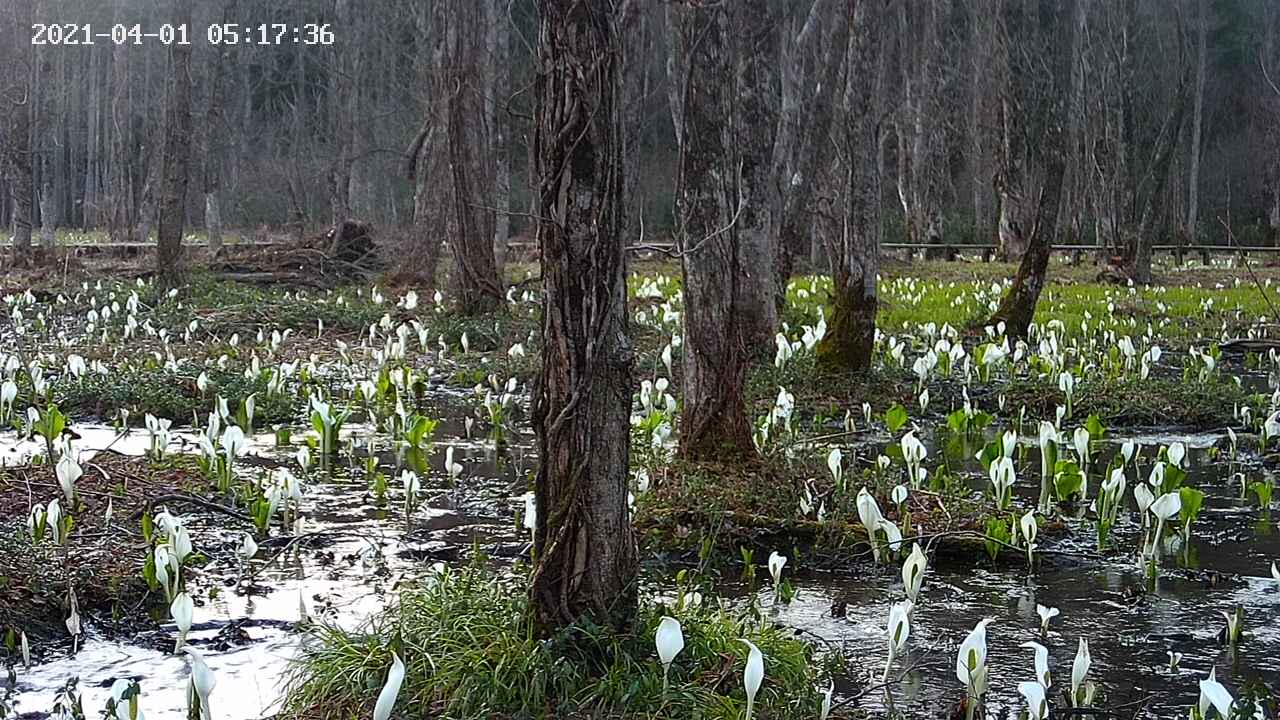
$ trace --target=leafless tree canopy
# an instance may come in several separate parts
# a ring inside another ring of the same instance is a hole
[[[1220,218],[1230,212],[1239,243],[1274,243],[1280,226],[1279,45],[1280,6],[1266,0],[1079,0],[1068,23],[1076,30],[1028,43],[1049,3],[1035,0],[866,0],[882,16],[876,62],[856,79],[875,88],[882,238],[887,242],[995,243],[1010,257],[1021,257],[1024,241],[1005,222],[1016,179],[1006,169],[1029,168],[1037,140],[1011,136],[1002,120],[1022,102],[1004,90],[1013,81],[1024,99],[1051,87],[1047,61],[1063,43],[1073,88],[1063,99],[1064,181],[1051,232],[1056,241],[1102,246],[1098,254],[1140,280],[1145,274],[1144,245],[1178,242],[1226,242]],[[193,4],[191,59],[191,188],[183,200],[185,227],[220,237],[228,229],[320,230],[350,216],[386,227],[416,228],[433,248],[464,235],[493,245],[497,270],[509,237],[532,235],[531,121],[537,12],[532,0],[453,2],[309,0],[287,3],[220,0]],[[169,49],[153,39],[140,44],[32,45],[32,23],[155,25],[171,10],[150,0],[31,0],[2,7],[0,221],[25,248],[31,227],[100,230],[121,241],[154,231],[161,184],[164,109],[172,64]],[[775,283],[838,229],[847,156],[831,90],[841,85],[849,20],[845,0],[758,0],[727,32],[734,45],[734,111],[749,117],[740,134],[743,243],[777,256],[777,267],[756,266],[749,278]],[[623,104],[628,242],[666,242],[679,225],[675,199],[680,148],[671,109],[680,87],[676,3],[633,2],[624,35]],[[261,23],[330,23],[336,41],[331,46],[284,42],[210,45],[206,28],[235,22],[247,36]],[[749,305],[762,328],[774,322],[758,298]],[[471,279],[482,297],[489,291],[485,265]]]

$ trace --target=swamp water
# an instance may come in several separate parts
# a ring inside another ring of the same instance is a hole
[[[1123,709],[1124,717],[1182,717],[1211,666],[1235,694],[1248,682],[1280,682],[1280,584],[1269,577],[1270,562],[1280,558],[1280,536],[1271,520],[1243,501],[1225,466],[1206,451],[1217,436],[1130,435],[1145,445],[1144,473],[1154,446],[1182,440],[1189,448],[1189,483],[1208,495],[1188,549],[1164,559],[1160,579],[1150,583],[1131,550],[1138,544],[1134,511],[1114,531],[1126,554],[1099,555],[1094,549],[1092,524],[1074,523],[1074,540],[1043,542],[1034,574],[1007,555],[996,568],[982,558],[958,568],[943,561],[928,570],[905,654],[894,663],[888,697],[877,685],[884,669],[886,620],[890,605],[903,597],[898,564],[849,574],[805,572],[803,559],[788,565],[788,576],[800,592],[790,604],[773,605],[769,591],[761,590],[757,601],[767,615],[821,643],[844,649],[852,672],[837,684],[837,705],[855,705],[879,714],[891,709],[909,717],[946,717],[964,694],[955,676],[955,656],[959,643],[979,619],[989,617],[990,714],[1016,713],[1024,706],[1015,685],[1032,677],[1032,652],[1018,644],[1032,639],[1050,648],[1053,708],[1061,708],[1079,638],[1088,638],[1092,655],[1090,678],[1099,685],[1098,706]],[[423,476],[424,502],[415,515],[415,530],[405,535],[399,483],[392,477],[386,507],[375,507],[364,484],[336,475],[309,483],[303,506],[307,536],[290,544],[264,542],[258,557],[242,569],[230,560],[213,563],[190,575],[199,603],[189,642],[202,651],[218,682],[210,701],[217,719],[244,720],[268,716],[279,709],[282,680],[301,637],[292,629],[303,613],[351,628],[389,602],[399,577],[419,574],[432,562],[462,562],[473,546],[504,562],[519,554],[524,546],[512,519],[524,473],[532,468],[527,437],[514,437],[500,459],[490,442],[466,437],[457,407],[445,412],[429,465],[439,469],[448,446],[465,468],[458,491],[450,491],[439,470]],[[124,639],[96,638],[91,627],[80,651],[18,672],[17,709],[23,718],[45,718],[63,684],[77,676],[87,715],[97,715],[117,677],[141,681],[143,708],[152,719],[184,716],[187,660],[172,654],[172,624],[161,631]],[[110,428],[77,427],[82,453],[109,445],[118,452],[144,452],[145,434],[137,431],[118,441]],[[233,545],[226,518],[194,513],[188,523],[196,537]],[[1234,653],[1221,644],[1222,611],[1243,607],[1246,635]],[[249,457],[288,458],[269,436],[258,436],[248,449]],[[1060,608],[1047,637],[1040,635],[1036,604]],[[1016,486],[1020,496],[1033,502],[1039,476],[1027,471]],[[1167,651],[1183,653],[1179,671],[1170,672]],[[251,593],[235,592],[245,574],[253,577]],[[11,441],[0,452],[7,459],[23,451]],[[385,473],[394,469],[394,457],[380,456]],[[1032,450],[1019,466],[1038,467]],[[835,603],[848,607],[842,618],[831,613]],[[1252,480],[1265,471],[1246,467]]]

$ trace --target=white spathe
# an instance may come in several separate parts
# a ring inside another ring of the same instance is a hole
[[[389,720],[402,685],[406,672],[405,666],[399,655],[392,651],[393,663],[388,673],[386,681],[378,696],[373,715],[373,720]]]
[[[1032,641],[1022,642],[1020,646],[1032,650],[1034,654],[1034,666],[1036,681],[1047,689],[1051,686],[1051,677],[1048,664],[1049,656],[1048,649],[1039,643]]]
[[[669,668],[675,658],[684,649],[684,640],[680,623],[674,618],[667,616],[663,616],[655,633],[655,642],[658,655],[663,668],[663,679],[664,693],[668,685]]]
[[[740,640],[749,647],[749,653],[744,670],[743,680],[747,698],[746,720],[751,720],[753,715],[754,701],[764,677],[764,670],[763,655],[757,646],[749,640],[742,639]]]

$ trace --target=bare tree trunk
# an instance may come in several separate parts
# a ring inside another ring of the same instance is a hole
[[[534,553],[537,563],[529,586],[533,614],[547,635],[588,615],[594,622],[621,627],[629,623],[636,609],[637,551],[629,519],[628,502],[632,346],[628,339],[623,234],[621,90],[621,40],[612,0],[541,0],[535,137],[539,182],[538,234],[544,290],[541,369],[533,412],[540,459],[535,485],[537,512]]]
[[[221,253],[223,241],[223,228],[217,188],[215,187],[204,194],[204,221],[208,245],[208,253],[210,257],[216,257]]]
[[[947,10],[948,0],[917,0],[898,4],[899,71],[904,91],[902,112],[897,124],[899,143],[898,153],[899,171],[897,180],[899,200],[903,210],[908,242],[919,244],[940,242],[942,233],[937,178],[941,172],[943,124],[937,120],[938,107],[937,96],[941,75],[936,66],[942,49],[939,37],[939,14]]]
[[[1026,248],[1011,286],[987,324],[1005,323],[1005,333],[1011,337],[1025,337],[1033,320],[1038,300],[1046,281],[1053,236],[1053,221],[1059,209],[1065,166],[1063,157],[1050,158],[1045,182],[1033,209],[1024,209],[1019,213],[1024,220],[1018,227],[1026,227],[1030,223],[1027,237],[1021,242]]]
[[[441,153],[440,146],[445,129],[433,105],[436,89],[444,86],[444,63],[443,4],[430,5],[422,4],[415,14],[419,37],[424,38],[416,61],[419,86],[429,89],[425,94],[422,125],[406,152],[405,172],[408,180],[414,187],[412,220],[405,243],[405,271],[415,277],[419,284],[434,290],[442,239],[439,229],[446,224],[447,194],[432,186],[431,178],[438,177]]]
[[[10,66],[18,81],[0,80],[0,131],[0,168],[6,169],[12,204],[13,245],[16,264],[23,265],[30,261],[32,249],[32,226],[34,218],[34,191],[32,130],[34,105],[32,83],[35,74],[34,59],[34,46],[21,36],[28,29],[33,18],[32,4],[26,4],[28,12],[20,18],[14,5],[12,42],[7,32],[0,39],[11,49],[13,61]]]
[[[510,51],[511,25],[506,13],[506,3],[501,0],[490,0],[492,29],[491,52],[493,69],[492,90],[491,150],[494,164],[494,241],[496,270],[500,278],[504,275],[508,243],[510,238],[511,176],[509,149],[511,131],[507,108],[507,103],[511,84]]]
[[[774,81],[779,61],[779,23],[771,16],[769,0],[739,0],[729,4],[729,14],[733,29],[730,35],[738,100],[734,107],[733,130],[739,155],[738,176],[738,215],[734,222],[738,243],[739,291],[743,300],[739,307],[743,343],[750,352],[762,351],[767,353],[777,329],[778,319],[774,293],[774,250],[781,211],[778,180],[773,173],[773,155],[778,119],[774,106]]]
[[[447,10],[445,51],[447,69],[443,91],[446,118],[446,141],[453,188],[453,212],[456,226],[448,238],[454,260],[451,278],[456,309],[465,316],[489,312],[501,306],[504,299],[494,253],[493,230],[489,200],[476,192],[484,186],[482,169],[483,135],[471,127],[482,108],[476,101],[474,90],[479,26],[476,17],[479,8],[468,0],[454,0]]]
[[[8,177],[12,199],[13,246],[16,262],[21,265],[29,261],[32,250],[32,224],[33,212],[32,169],[30,149],[27,143],[29,116],[27,107],[12,105],[8,109],[13,116],[9,124],[12,133],[7,150],[8,160]]]
[[[225,67],[224,48],[215,46],[210,49],[216,55],[212,71],[212,77],[207,95],[203,123],[204,148],[202,166],[203,170],[204,224],[207,237],[209,258],[217,258],[222,249],[223,229],[219,196],[222,175],[221,158],[223,148],[222,127],[225,122],[225,115],[223,111]],[[223,22],[231,22],[237,7],[237,0],[226,0],[221,14]]]
[[[169,89],[166,106],[164,145],[158,218],[157,268],[159,280],[164,287],[175,287],[180,283],[184,274],[182,244],[185,204],[189,179],[190,149],[192,138],[191,95],[191,59],[192,45],[174,44],[170,46],[170,66]],[[190,25],[191,11],[191,0],[174,0],[177,21]]]
[[[640,181],[641,159],[645,125],[645,103],[650,91],[650,64],[647,59],[652,51],[657,6],[645,4],[624,18],[623,35],[623,107],[624,145],[623,158],[625,178],[624,191],[627,207],[624,237],[627,243],[642,243],[641,230],[644,220],[645,199]]]
[[[684,298],[684,402],[681,419],[680,453],[691,460],[755,457],[743,394],[748,357],[744,342],[743,314],[748,303],[735,223],[742,200],[738,185],[740,172],[732,117],[736,96],[732,89],[735,70],[730,36],[732,25],[725,4],[708,5],[686,1],[671,4],[678,28],[678,87],[671,91],[678,100],[672,115],[680,120],[678,132],[680,154],[677,181],[677,243],[681,249]]]
[[[987,46],[991,34],[991,18],[985,0],[969,0],[970,46],[970,69],[971,75],[968,119],[970,184],[974,234],[980,243],[991,239],[988,205],[990,187],[986,148],[989,142],[985,124],[989,82],[989,50]]]
[[[840,13],[835,0],[816,0],[800,34],[790,45],[782,60],[782,110],[778,137],[775,143],[775,177],[782,186],[783,202],[775,256],[775,304],[779,311],[785,306],[786,289],[794,270],[795,260],[815,246],[821,251],[821,243],[812,242],[814,196],[818,178],[831,163],[832,146],[828,139],[834,113],[836,90],[843,87],[842,71],[849,29]],[[831,26],[825,49],[817,58],[812,93],[805,104],[806,113],[801,113],[800,94],[806,83],[802,72],[809,46],[821,35],[823,25]]]
[[[1202,1],[1199,5],[1199,25],[1197,35],[1197,59],[1188,178],[1188,204],[1184,235],[1187,241],[1194,241],[1198,235],[1199,188],[1202,138],[1203,112],[1207,65],[1207,33],[1209,21],[1209,3]]]
[[[360,51],[353,41],[334,46],[335,68],[330,74],[330,93],[329,101],[331,141],[333,152],[328,171],[327,182],[333,237],[338,238],[338,229],[352,216],[351,199],[351,180],[358,90],[355,86],[355,55]],[[339,26],[350,28],[352,24],[351,0],[334,0],[334,15]]]
[[[138,242],[149,242],[153,225],[156,219],[155,179],[154,175],[156,171],[150,164],[143,168],[145,173],[141,191],[137,219],[138,220],[136,233]]]
[[[825,371],[862,371],[871,365],[878,300],[877,282],[880,226],[880,150],[875,70],[881,49],[881,12],[874,1],[846,0],[846,21],[850,27],[847,43],[845,96],[847,143],[846,196],[842,232],[831,252],[834,289],[832,317],[825,335],[816,348],[817,365]]]
[[[52,260],[55,249],[56,239],[56,224],[52,184],[46,184],[42,190],[40,201],[41,217],[41,245],[47,258]]]
[[[1006,0],[1004,33],[1000,50],[1003,86],[1000,114],[1004,138],[1000,168],[995,182],[1001,201],[1000,216],[1002,238],[1025,249],[1013,283],[987,325],[1004,323],[1006,335],[1025,338],[1046,280],[1055,226],[1061,200],[1065,170],[1065,137],[1072,83],[1071,60],[1072,39],[1076,30],[1074,4],[1083,0],[1065,0],[1030,13],[1018,0]],[[1056,38],[1055,46],[1041,58],[1029,50]],[[1035,75],[1046,71],[1051,79],[1048,88],[1038,87]]]

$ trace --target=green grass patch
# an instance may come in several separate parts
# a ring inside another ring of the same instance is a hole
[[[1117,428],[1143,426],[1179,426],[1197,428],[1216,428],[1234,424],[1237,407],[1252,406],[1256,415],[1262,413],[1266,405],[1265,399],[1249,392],[1229,378],[1217,374],[1205,379],[1161,376],[1144,379],[1130,376],[1114,377],[1095,375],[1079,379],[1075,393],[1074,416],[1081,419],[1095,414],[1109,427]],[[1063,404],[1064,398],[1055,381],[1045,377],[1031,376],[1012,379],[998,389],[1005,394],[1008,408],[1025,405],[1030,417],[1053,417],[1056,406]]]
[[[226,399],[232,412],[236,412],[246,397],[256,394],[254,424],[259,427],[296,420],[301,408],[301,400],[290,391],[267,394],[267,380],[261,375],[247,380],[242,372],[211,367],[204,370],[211,384],[206,395],[199,392],[196,381],[201,369],[183,365],[175,369],[152,365],[139,367],[121,367],[108,374],[87,373],[82,379],[63,377],[53,387],[52,396],[60,409],[80,417],[90,416],[108,420],[117,416],[122,408],[129,411],[132,424],[139,424],[145,413],[172,419],[179,425],[190,421],[195,413],[206,415],[214,409],[215,399],[220,396]]]
[[[300,716],[337,720],[367,717],[390,668],[393,648],[407,665],[406,677],[397,702],[396,718],[696,718],[741,720],[746,702],[741,680],[748,649],[738,638],[750,638],[765,655],[765,680],[756,699],[756,718],[784,719],[816,718],[821,697],[817,687],[826,687],[836,657],[817,658],[812,647],[796,638],[793,631],[766,622],[751,610],[736,614],[705,600],[700,606],[666,607],[653,600],[643,601],[631,629],[622,632],[581,623],[545,640],[536,634],[522,589],[477,566],[458,571],[443,571],[400,595],[398,602],[354,633],[324,624],[313,629],[289,675],[286,712]],[[662,615],[676,616],[682,623],[686,646],[670,667],[670,688],[664,693],[661,667],[655,652],[654,633]]]

